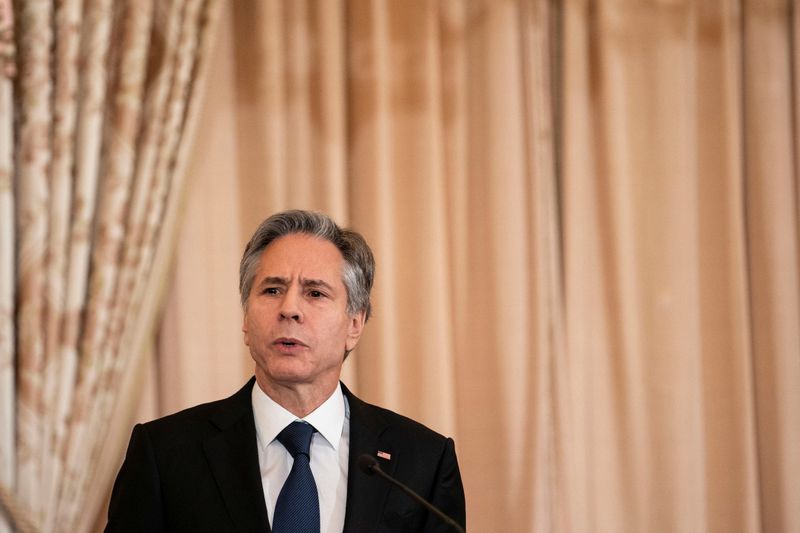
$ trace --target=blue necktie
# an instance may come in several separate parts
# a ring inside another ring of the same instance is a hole
[[[294,458],[291,471],[282,488],[277,501],[274,514],[272,529],[273,533],[320,533],[320,516],[317,490],[313,475],[310,468],[310,444],[315,431],[314,427],[307,423],[295,421],[282,430],[277,438],[280,442]]]

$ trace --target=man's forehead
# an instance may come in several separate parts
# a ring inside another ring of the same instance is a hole
[[[306,234],[291,234],[279,238],[268,245],[262,252],[259,263],[259,276],[289,279],[316,280],[330,283],[336,280],[341,280],[344,263],[343,255],[334,244],[326,240]]]

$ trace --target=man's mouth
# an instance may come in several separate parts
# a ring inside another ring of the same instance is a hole
[[[304,346],[306,345],[297,339],[291,338],[280,338],[273,343],[280,346],[290,347],[299,346]]]

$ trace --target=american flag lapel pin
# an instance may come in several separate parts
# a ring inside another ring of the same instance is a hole
[[[387,452],[383,451],[378,451],[377,453],[377,457],[387,460],[391,460],[391,454]]]

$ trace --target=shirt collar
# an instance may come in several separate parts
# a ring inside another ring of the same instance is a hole
[[[303,418],[299,419],[263,392],[256,381],[253,387],[251,396],[257,434],[259,442],[262,447],[268,446],[287,425],[296,420],[302,420],[311,424],[330,444],[338,452],[345,416],[345,400],[339,383],[329,398],[310,414]]]

